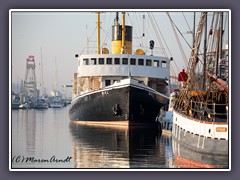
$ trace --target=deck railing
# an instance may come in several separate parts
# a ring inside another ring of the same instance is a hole
[[[199,119],[202,120],[206,120],[220,122],[224,122],[228,121],[228,105],[226,104],[208,103],[192,101],[191,99],[190,106],[189,115]]]

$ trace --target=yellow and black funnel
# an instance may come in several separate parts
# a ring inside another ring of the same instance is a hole
[[[119,25],[118,20],[118,13],[117,13],[115,21],[115,23],[112,27],[112,54],[132,54],[132,27],[130,26],[125,26],[125,14],[123,11],[122,20],[122,25]]]

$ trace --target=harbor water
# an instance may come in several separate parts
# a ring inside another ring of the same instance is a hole
[[[52,108],[41,110],[30,109],[28,110],[12,110],[11,149],[11,154],[12,160],[11,165],[13,169],[24,168],[44,168],[48,169],[63,168],[86,168],[90,169],[107,168],[140,168],[161,169],[174,167],[174,157],[172,151],[172,143],[171,136],[165,136],[151,129],[118,127],[102,126],[95,126],[81,125],[70,121],[68,115],[69,106],[61,108]]]

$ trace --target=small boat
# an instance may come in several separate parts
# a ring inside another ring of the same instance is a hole
[[[49,100],[49,107],[52,108],[60,108],[64,106],[64,103],[61,97],[59,96],[52,96],[54,97],[50,97]]]
[[[59,108],[63,107],[61,100],[60,102],[53,102],[49,104],[49,107],[52,108]]]
[[[169,135],[171,135],[172,131],[173,116],[173,112],[172,110],[174,102],[174,98],[175,98],[177,94],[177,90],[173,90],[175,91],[170,95],[170,99],[168,107],[164,106],[160,109],[159,113],[155,120],[157,122],[158,130],[162,132],[162,134]]]
[[[23,103],[19,105],[19,109],[30,109],[31,108],[30,103],[26,103],[28,102],[24,103]]]
[[[39,98],[35,100],[34,103],[33,108],[36,109],[48,109],[48,106],[49,108],[47,101],[45,99],[41,99]]]
[[[158,130],[162,132],[162,134],[169,135],[171,135],[172,129],[173,114],[172,111],[168,111],[162,110],[161,111],[159,116],[157,116],[156,121],[158,125]]]
[[[19,109],[20,101],[20,97],[16,95],[12,95],[11,106],[12,109]]]

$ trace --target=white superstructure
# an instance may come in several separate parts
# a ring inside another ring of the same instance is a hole
[[[75,91],[76,95],[83,94],[92,91],[102,89],[112,84],[117,81],[130,77],[137,79],[144,82],[145,84],[161,93],[168,94],[165,91],[166,81],[169,80],[170,68],[169,60],[167,57],[155,56],[140,55],[130,54],[95,54],[93,55],[81,55],[78,59],[78,71],[75,77],[75,82],[77,85]]]

